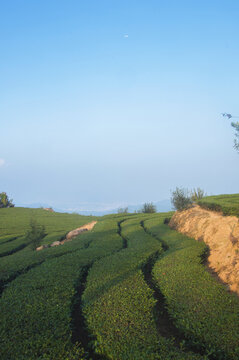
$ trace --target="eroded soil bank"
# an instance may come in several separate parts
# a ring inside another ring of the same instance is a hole
[[[87,231],[92,230],[95,225],[97,222],[98,221],[93,221],[89,223],[82,226],[71,231],[66,234],[66,238],[62,240],[56,241],[49,245],[43,245],[37,248],[36,247],[36,251],[40,251],[44,249],[44,248],[53,247],[57,246],[62,245],[66,242],[68,242],[79,235],[83,232]]]
[[[65,241],[70,240],[75,237],[79,235],[81,232],[86,231],[92,230],[95,225],[97,222],[98,221],[93,221],[80,227],[71,231],[66,235],[66,239],[61,242],[67,242]]]
[[[227,284],[230,290],[236,292],[239,296],[239,218],[232,216],[224,216],[216,212],[209,211],[201,208],[198,205],[190,209],[175,213],[172,218],[169,224],[170,227],[184,234],[197,240],[202,240],[210,247],[210,253],[208,259],[208,264],[211,269],[216,272],[220,279]]]

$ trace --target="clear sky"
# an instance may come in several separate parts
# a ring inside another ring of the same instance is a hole
[[[56,206],[74,207],[79,206],[114,206],[166,199],[170,197],[170,191],[177,186],[191,188],[201,186],[208,194],[231,193],[239,192],[239,155],[233,148],[233,131],[228,120],[221,117],[220,112],[228,112],[239,116],[239,0],[184,1],[136,0],[35,0],[0,1],[0,191],[6,191],[16,204],[43,202]]]

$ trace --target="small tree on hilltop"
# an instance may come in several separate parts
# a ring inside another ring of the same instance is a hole
[[[171,192],[172,195],[171,200],[173,206],[175,210],[177,210],[181,211],[189,208],[190,206],[191,208],[192,202],[193,202],[188,190],[183,188],[180,188],[176,187],[176,190]]]
[[[1,192],[0,195],[0,208],[5,208],[14,207],[14,204],[11,202],[14,200],[11,200],[13,199],[9,200],[7,194],[5,192]]]
[[[127,214],[128,212],[128,207],[124,207],[126,208],[119,208],[117,212],[119,213],[117,214]]]
[[[142,208],[141,211],[143,213],[156,213],[156,207],[152,202],[150,203],[145,203]]]
[[[42,239],[46,236],[45,227],[42,225],[37,224],[36,220],[35,219],[31,219],[30,222],[30,230],[27,231],[26,236],[27,241],[30,243],[33,250],[40,246],[41,242]]]
[[[194,188],[191,192],[191,198],[193,202],[197,202],[196,201],[201,199],[207,195],[203,189],[199,188],[195,189]]]

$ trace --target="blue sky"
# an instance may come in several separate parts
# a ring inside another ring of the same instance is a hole
[[[239,155],[233,148],[233,131],[228,120],[221,117],[220,112],[229,112],[239,116],[239,72],[238,68],[239,48],[239,5],[238,1],[118,1],[100,0],[0,1],[0,120],[1,130],[0,153],[0,191],[6,191],[18,205],[39,202],[62,207],[110,207],[165,199],[170,197],[170,191],[177,186],[191,188],[201,186],[208,194],[231,193],[238,192]]]

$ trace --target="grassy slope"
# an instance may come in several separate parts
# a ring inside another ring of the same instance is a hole
[[[1,320],[0,335],[1,342],[0,351],[1,359],[63,359],[79,359],[83,351],[71,342],[72,330],[72,322],[71,315],[73,303],[78,296],[75,285],[80,281],[84,268],[96,260],[120,249],[123,241],[117,233],[117,224],[113,221],[108,220],[97,224],[92,232],[82,234],[80,239],[88,240],[88,248],[76,250],[75,245],[77,240],[67,244],[69,253],[62,256],[49,259],[19,276],[9,284],[3,293],[0,303],[0,316]]]
[[[42,252],[33,252],[27,243],[24,235],[29,228],[29,225],[31,218],[35,218],[38,224],[45,226],[47,235],[43,240],[42,243],[51,243],[56,240],[60,240],[69,231],[84,224],[96,219],[95,217],[72,214],[53,213],[40,209],[18,208],[9,208],[0,210],[0,291],[9,279],[12,279],[30,267],[34,266],[48,258],[61,255],[68,251],[71,246],[66,244],[64,247],[59,247],[52,249],[47,249]],[[73,242],[72,251],[85,245],[77,242]]]
[[[77,215],[76,214],[54,213],[41,209],[15,208],[9,208],[5,209],[0,209],[0,257],[12,254],[26,248],[29,244],[24,236],[29,227],[30,221],[33,217],[39,225],[44,225],[46,230],[47,236],[42,240],[42,244],[50,244],[56,240],[61,240],[67,232],[83,225],[97,218],[94,217]]]
[[[149,216],[142,215],[131,219],[126,219],[120,224],[121,228],[121,234],[127,242],[127,246],[119,252],[105,259],[97,261],[91,269],[88,276],[86,289],[83,295],[83,310],[90,330],[96,338],[95,345],[96,352],[110,359],[124,360],[157,359],[167,360],[170,359],[191,359],[202,359],[202,357],[191,353],[186,353],[173,345],[171,341],[158,334],[157,328],[154,316],[154,310],[156,301],[151,290],[145,281],[142,268],[151,256],[162,252],[162,247],[160,242],[145,232],[140,224],[140,222]]]
[[[31,218],[35,218],[39,224],[44,225],[47,233],[60,232],[67,232],[71,230],[95,219],[95,217],[89,216],[85,216],[74,214],[51,212],[41,209],[17,208],[8,208],[4,209],[0,209],[0,238],[2,242],[10,237],[24,235],[29,228],[29,223]]]
[[[1,344],[0,349],[1,359],[73,359],[83,359],[88,349],[87,344],[76,346],[72,341],[72,324],[71,315],[73,303],[83,294],[78,294],[76,289],[77,283],[81,283],[85,267],[92,266],[87,281],[88,286],[82,299],[90,331],[97,339],[97,352],[102,347],[104,352],[111,358],[139,359],[147,357],[153,359],[198,359],[198,356],[190,356],[174,348],[170,341],[158,336],[153,315],[155,301],[152,295],[152,291],[145,282],[141,268],[144,262],[156,251],[161,251],[161,246],[159,242],[143,231],[140,222],[145,216],[126,215],[127,220],[122,225],[122,231],[128,242],[128,247],[124,248],[124,241],[119,231],[118,223],[122,220],[122,216],[114,215],[102,218],[92,232],[82,234],[78,239],[59,247],[49,249],[39,252],[32,251],[28,247],[12,255],[1,258],[0,267],[0,279],[5,286],[0,303],[0,315],[1,319],[0,334]],[[102,324],[102,315],[104,325],[103,330],[105,334],[103,341],[99,340],[99,332]],[[61,227],[62,219],[58,219]],[[100,320],[94,324],[95,319]],[[113,308],[110,298],[114,304]]]
[[[227,293],[205,270],[200,257],[205,250],[205,245],[188,238],[171,230],[162,223],[166,214],[142,215],[133,214],[128,216],[116,215],[102,217],[92,232],[84,233],[77,239],[62,246],[35,253],[27,247],[9,256],[0,257],[0,285],[5,286],[0,304],[1,319],[0,334],[2,341],[0,348],[1,359],[84,359],[83,353],[89,348],[76,347],[72,342],[71,338],[73,330],[71,320],[72,305],[77,298],[76,285],[81,281],[85,267],[92,266],[88,274],[86,288],[81,299],[90,334],[94,336],[92,342],[96,352],[106,355],[110,359],[155,359],[163,360],[204,359],[205,357],[176,348],[172,342],[159,334],[156,327],[154,310],[155,302],[152,291],[144,280],[143,266],[156,251],[163,255],[156,263],[153,270],[156,283],[165,296],[169,312],[177,325],[192,344],[217,359],[238,359],[239,318],[238,299]],[[49,238],[55,240],[59,235],[94,219],[95,218],[76,215],[50,213],[43,210],[17,209],[0,209],[0,228],[3,234],[0,248],[14,243],[15,234],[19,236],[26,231],[33,211],[38,222],[46,226]],[[161,244],[156,236],[169,245],[169,250],[163,254]],[[145,233],[140,221],[144,221],[145,228],[155,236]],[[126,220],[120,224],[121,234],[118,224],[122,219]],[[128,247],[123,247],[126,240]]]
[[[199,201],[198,200],[198,204],[202,207],[210,210],[223,212],[224,215],[232,215],[239,216],[239,194],[228,194],[226,195],[210,196],[206,197]]]
[[[83,301],[84,311],[89,328],[96,338],[96,351],[107,356],[110,359],[144,359],[147,355],[149,359],[154,359],[153,355],[157,349],[157,334],[152,315],[152,309],[154,305],[154,300],[152,296],[151,291],[144,282],[143,278],[139,268],[143,261],[147,258],[148,254],[161,249],[160,243],[156,242],[152,242],[148,244],[148,251],[144,239],[138,234],[137,245],[132,241],[128,241],[128,247],[123,249],[118,253],[94,264],[88,276],[86,290],[83,296]],[[122,223],[123,230],[130,225],[131,219]],[[133,231],[137,232],[138,229],[134,227]],[[135,222],[138,226],[139,221]]]
[[[210,359],[215,359],[220,360],[231,359],[235,360],[239,358],[239,348],[238,344],[239,334],[239,301],[237,297],[225,291],[225,288],[220,284],[206,271],[205,267],[202,263],[202,258],[206,250],[206,246],[203,242],[198,242],[172,230],[161,222],[152,219],[145,222],[145,225],[149,231],[167,244],[169,248],[160,260],[156,262],[153,272],[156,281],[166,299],[168,309],[175,321],[176,325],[186,336],[188,340],[192,345],[206,353],[210,354]]]

